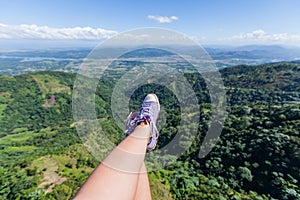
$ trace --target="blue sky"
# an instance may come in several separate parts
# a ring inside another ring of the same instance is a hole
[[[192,37],[201,43],[208,44],[232,45],[253,44],[275,44],[300,45],[300,1],[296,0],[196,0],[180,0],[151,0],[147,1],[137,0],[120,1],[112,0],[103,1],[81,0],[53,0],[49,1],[35,0],[8,0],[0,2],[0,40],[38,40],[99,40],[108,38],[113,34],[136,28],[145,27],[160,27],[172,29],[186,34]]]

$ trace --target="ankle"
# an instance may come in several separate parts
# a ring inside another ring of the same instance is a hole
[[[137,124],[137,126],[147,126],[148,125],[149,127],[150,123],[146,120],[144,121],[143,121]]]
[[[151,134],[150,133],[150,124],[149,126],[148,122],[141,122],[135,129],[132,135],[142,138],[147,138],[148,140]]]

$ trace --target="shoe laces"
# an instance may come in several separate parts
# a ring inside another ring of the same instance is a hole
[[[149,123],[151,122],[150,113],[150,109],[151,103],[144,103],[142,106],[142,108],[138,116],[137,117],[136,122],[139,123],[145,121],[149,122]]]

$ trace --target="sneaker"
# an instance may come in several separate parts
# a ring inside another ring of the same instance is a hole
[[[156,125],[160,110],[160,105],[157,96],[154,94],[148,94],[145,98],[141,106],[140,112],[135,111],[131,112],[127,119],[125,135],[127,136],[131,134],[138,125],[142,122],[146,121],[149,123],[151,131],[151,135],[147,146],[147,150],[152,151],[156,146],[158,135],[158,131]]]
[[[132,111],[127,118],[126,121],[125,125],[126,125],[125,135],[126,137],[130,135],[133,132],[137,125],[135,121],[135,119],[139,113],[138,111]]]

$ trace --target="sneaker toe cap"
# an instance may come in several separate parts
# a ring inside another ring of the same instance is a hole
[[[149,94],[145,97],[144,102],[158,102],[158,100],[155,94]]]

